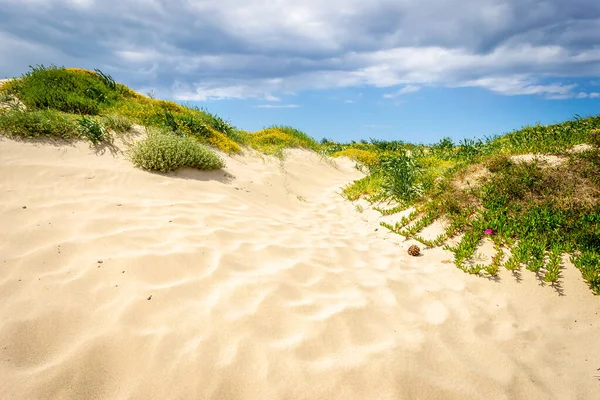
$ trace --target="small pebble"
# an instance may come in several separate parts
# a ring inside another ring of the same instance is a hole
[[[122,273],[125,273],[125,271],[122,271]]]
[[[26,206],[21,207],[24,209],[25,209],[28,207]]]
[[[100,264],[101,264],[104,262],[101,260],[96,261]]]
[[[147,299],[147,300],[151,300],[152,296],[151,294]]]

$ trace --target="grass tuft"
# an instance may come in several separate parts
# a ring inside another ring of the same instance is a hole
[[[93,144],[96,145],[102,141],[111,141],[110,134],[106,130],[102,124],[91,118],[85,117],[87,116],[82,116],[78,121],[81,136],[85,137],[88,140]]]

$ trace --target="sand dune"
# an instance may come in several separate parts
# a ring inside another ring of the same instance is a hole
[[[441,249],[425,250],[421,258],[406,255],[410,243],[378,226],[379,215],[368,208],[363,212],[337,194],[343,185],[362,176],[349,161],[338,160],[335,165],[308,152],[292,151],[285,162],[250,156],[227,158],[227,171],[207,173],[188,170],[166,176],[135,170],[120,153],[95,154],[86,144],[74,146],[39,145],[5,140],[0,141],[0,399],[541,399],[600,399],[600,371],[600,301],[588,291],[578,272],[570,265],[564,270],[563,297],[549,287],[542,287],[531,272],[524,271],[519,282],[504,272],[499,282],[468,276],[446,261],[451,257]]]

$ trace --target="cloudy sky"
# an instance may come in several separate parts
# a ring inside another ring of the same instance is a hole
[[[301,128],[317,138],[325,137],[346,140],[372,137],[430,142],[447,135],[457,139],[505,132],[527,124],[556,122],[576,115],[600,114],[600,1],[592,0],[237,0],[0,0],[0,77],[17,76],[27,71],[29,65],[47,64],[100,69],[142,93],[153,91],[157,97],[195,103],[215,112],[243,129],[254,130],[273,124],[286,124]]]

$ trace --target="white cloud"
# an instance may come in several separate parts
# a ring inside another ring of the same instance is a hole
[[[277,97],[270,94],[271,93],[266,93],[264,97],[265,100],[268,101],[272,101],[276,102],[277,101],[281,101],[281,99]]]
[[[598,92],[592,92],[588,93],[584,92],[579,92],[581,93],[578,93],[574,96],[573,97],[581,99],[588,98],[600,98],[600,93]]]
[[[504,77],[494,77],[482,78],[462,83],[460,86],[464,86],[481,87],[505,95],[531,95],[533,94],[555,96],[568,95],[578,86],[574,84],[567,85],[561,84],[548,84],[546,85],[538,84],[532,79],[525,76],[508,76]]]
[[[402,88],[394,93],[384,94],[383,97],[386,98],[392,99],[403,95],[417,92],[421,90],[421,87],[413,85],[407,85]]]
[[[600,3],[587,0],[555,0],[548,2],[533,0],[449,0],[422,3],[416,0],[329,0],[260,0],[249,2],[240,0],[202,1],[176,0],[45,0],[0,0],[2,31],[0,35],[0,54],[12,54],[0,60],[0,70],[9,75],[24,73],[28,65],[55,63],[105,69],[119,80],[134,87],[156,87],[163,95],[182,100],[238,99],[253,98],[275,103],[283,93],[297,93],[304,90],[368,86],[397,89],[383,97],[395,98],[418,91],[421,86],[475,86],[506,95],[539,95],[549,98],[596,97],[566,82],[571,77],[600,77],[600,51],[596,32],[600,31]]]

